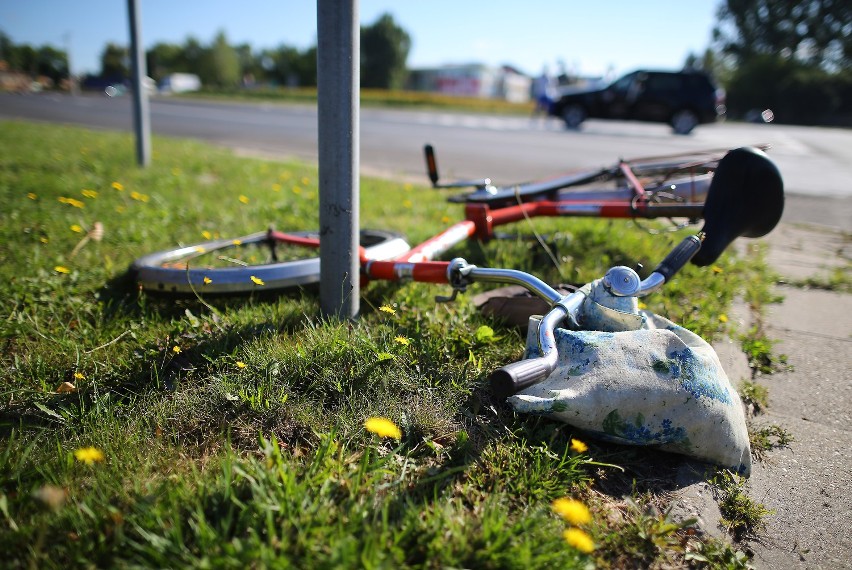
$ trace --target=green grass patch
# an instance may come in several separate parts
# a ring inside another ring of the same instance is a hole
[[[367,107],[440,110],[455,112],[469,112],[487,114],[514,115],[531,115],[534,108],[534,102],[514,103],[498,99],[458,96],[416,91],[369,89],[361,89],[359,93],[361,105]],[[313,88],[263,87],[252,89],[239,89],[225,90],[206,88],[199,92],[180,95],[186,98],[204,98],[222,100],[317,104],[317,89]]]
[[[279,294],[174,299],[141,292],[125,272],[132,260],[145,253],[220,236],[234,237],[266,228],[314,229],[318,221],[317,169],[301,163],[238,158],[229,151],[189,141],[154,137],[153,165],[143,170],[134,165],[133,139],[124,134],[4,121],[0,126],[0,307],[0,540],[8,567],[167,566],[586,568],[590,563],[613,568],[634,557],[649,567],[686,563],[688,556],[737,560],[731,548],[696,538],[664,517],[625,510],[623,517],[608,516],[623,503],[620,493],[594,492],[609,464],[637,465],[634,451],[604,446],[580,454],[571,449],[572,429],[540,418],[518,416],[490,397],[484,382],[489,371],[521,356],[523,335],[475,312],[466,294],[452,304],[436,304],[433,297],[449,289],[423,284],[373,284],[363,289],[362,316],[356,323],[321,320],[316,292],[310,288]],[[624,221],[536,219],[533,228],[519,223],[516,237],[484,244],[471,242],[450,253],[482,266],[522,268],[550,282],[587,282],[615,264],[652,267],[684,234],[651,235]],[[710,339],[726,330],[726,313],[733,296],[764,270],[761,259],[724,255],[711,270],[688,267],[664,291],[645,300],[650,308]],[[402,231],[415,244],[462,215],[459,208],[424,187],[366,178],[361,183],[362,226]],[[591,504],[594,517],[587,529],[599,548],[583,553],[563,540],[564,523],[550,510],[551,501],[567,495]],[[381,439],[363,429],[368,417],[389,417],[401,430],[401,439]],[[525,237],[535,229],[553,246],[560,266],[542,260],[538,244]]]

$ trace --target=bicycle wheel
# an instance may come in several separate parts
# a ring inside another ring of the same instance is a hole
[[[320,259],[316,255],[316,241],[319,237],[318,232],[287,232],[288,240],[273,239],[269,230],[233,239],[217,239],[149,254],[135,260],[129,269],[143,290],[159,292],[179,293],[230,294],[274,290],[316,283],[320,280]],[[367,259],[388,260],[403,254],[411,248],[400,234],[376,230],[361,230],[360,243]]]

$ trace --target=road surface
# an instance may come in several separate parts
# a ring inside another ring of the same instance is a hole
[[[422,148],[426,142],[435,145],[443,179],[489,177],[500,184],[554,176],[572,169],[600,166],[618,159],[712,148],[732,148],[746,144],[771,143],[771,154],[784,176],[788,198],[787,221],[819,222],[846,229],[852,228],[852,130],[797,126],[724,123],[701,126],[690,136],[676,136],[664,125],[609,121],[588,121],[579,132],[565,131],[559,121],[432,111],[407,111],[361,108],[361,169],[363,173],[425,182]],[[262,103],[234,103],[154,97],[150,104],[153,134],[196,138],[245,152],[279,158],[294,158],[317,161],[317,115],[315,106]],[[70,96],[49,93],[34,95],[0,94],[0,118],[20,118],[121,130],[132,129],[131,98],[94,95]]]

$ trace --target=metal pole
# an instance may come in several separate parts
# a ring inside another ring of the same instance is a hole
[[[318,131],[319,185],[320,209],[319,213],[321,266],[320,273],[320,301],[323,314],[344,319],[357,317],[359,310],[359,261],[358,257],[359,237],[359,108],[360,28],[358,14],[358,0],[317,0]]]
[[[133,98],[134,128],[136,139],[136,147],[137,161],[140,166],[148,166],[151,160],[150,119],[148,96],[144,82],[147,75],[144,50],[141,39],[141,32],[139,12],[136,0],[128,0],[128,7],[131,47],[130,51]]]

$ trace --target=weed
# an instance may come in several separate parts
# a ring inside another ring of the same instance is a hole
[[[747,333],[740,336],[740,340],[742,348],[747,358],[754,375],[761,374],[771,374],[775,372],[786,370],[791,370],[792,368],[787,362],[787,356],[783,354],[775,354],[774,349],[776,342],[766,336],[761,327],[755,325]]]
[[[744,404],[752,409],[754,413],[759,413],[768,407],[768,389],[764,386],[751,381],[744,380],[740,383],[739,392]]]
[[[756,458],[760,460],[764,459],[769,451],[781,447],[787,447],[793,440],[792,435],[786,430],[776,425],[772,425],[749,431],[749,436],[752,455]]]
[[[752,499],[745,493],[745,479],[726,471],[722,471],[714,478],[714,483],[719,494],[719,506],[722,516],[721,523],[738,541],[747,536],[751,536],[763,529],[765,524],[764,518],[774,513]]]

